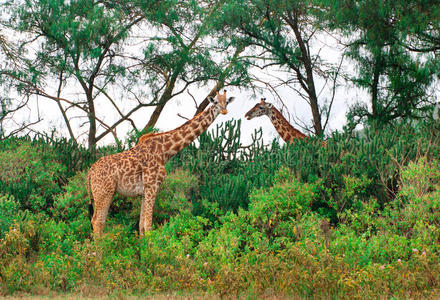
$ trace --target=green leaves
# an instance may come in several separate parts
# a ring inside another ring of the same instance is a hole
[[[172,159],[167,166],[168,175],[157,198],[155,229],[139,239],[134,224],[140,215],[126,199],[117,198],[110,211],[109,225],[102,237],[90,240],[91,227],[87,215],[87,197],[84,172],[75,172],[91,164],[90,153],[63,141],[8,139],[0,142],[0,182],[6,179],[11,181],[25,171],[35,170],[29,176],[30,182],[51,183],[64,187],[56,192],[45,185],[46,193],[43,198],[36,187],[32,192],[34,199],[47,201],[53,198],[53,205],[24,213],[18,199],[8,195],[0,196],[0,275],[3,281],[0,291],[6,295],[17,291],[38,292],[76,292],[78,287],[94,289],[98,286],[120,293],[145,294],[154,291],[171,293],[175,291],[224,293],[261,295],[270,289],[292,295],[350,297],[359,297],[359,287],[372,298],[379,298],[385,294],[404,298],[409,291],[422,294],[438,288],[430,280],[439,274],[440,248],[438,244],[440,237],[440,148],[436,128],[429,122],[395,125],[391,127],[367,127],[358,132],[350,131],[332,134],[324,148],[320,139],[312,138],[281,146],[274,141],[270,147],[262,146],[261,132],[256,132],[253,144],[246,148],[240,146],[240,123],[231,121],[201,136],[198,145],[191,145]],[[61,171],[71,174],[67,185],[61,184],[59,177],[49,177],[50,172],[57,167],[56,161],[68,166]],[[115,148],[105,147],[97,150],[106,154],[114,152]],[[8,164],[25,167],[7,169]]]
[[[19,220],[23,214],[20,210],[20,203],[15,200],[13,196],[5,195],[0,195],[0,238],[3,238],[6,233],[13,227],[15,221]]]
[[[14,196],[23,209],[30,209],[34,211],[46,210],[52,203],[54,195],[61,190],[56,181],[65,170],[65,167],[55,161],[55,154],[46,147],[35,147],[29,142],[16,143],[12,142],[9,145],[3,141],[3,151],[0,152],[0,186],[3,191]]]
[[[336,5],[326,4],[331,16],[329,27],[341,30],[346,36],[348,47],[345,53],[358,64],[359,71],[352,79],[355,84],[366,89],[369,93],[370,99],[369,107],[358,105],[352,109],[352,113],[366,119],[386,123],[394,119],[419,117],[421,112],[429,105],[429,90],[434,78],[435,70],[430,62],[430,55],[416,55],[415,52],[425,52],[416,50],[424,47],[408,47],[417,37],[416,32],[427,30],[429,26],[421,19],[411,17],[421,16],[418,5],[410,5],[405,1],[346,1],[335,1]],[[430,21],[436,22],[438,16],[430,15]],[[414,21],[409,24],[408,19]]]

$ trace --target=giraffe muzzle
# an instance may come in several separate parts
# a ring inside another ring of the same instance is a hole
[[[225,114],[223,115],[227,114],[228,110],[227,112],[227,109],[222,109],[221,112],[221,114]]]

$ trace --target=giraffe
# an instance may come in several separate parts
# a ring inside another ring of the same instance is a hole
[[[249,120],[255,117],[258,117],[263,115],[267,115],[270,119],[275,128],[285,142],[293,143],[295,140],[300,139],[307,138],[307,136],[298,130],[293,127],[274,106],[270,103],[265,103],[266,98],[261,98],[263,99],[244,115]]]
[[[219,114],[227,114],[227,105],[233,101],[234,97],[226,98],[226,89],[223,94],[217,92],[215,98],[209,97],[209,100],[212,104],[208,109],[200,113],[176,129],[161,133],[150,133],[142,136],[134,147],[123,152],[102,157],[90,167],[87,177],[87,187],[89,199],[89,213],[93,215],[91,221],[94,234],[98,237],[102,234],[109,208],[115,193],[125,196],[143,196],[141,207],[139,227],[139,233],[142,237],[145,232],[151,230],[153,210],[156,194],[166,174],[165,164],[169,159],[191,143],[210,126]],[[92,203],[92,196],[94,201],[94,209]]]

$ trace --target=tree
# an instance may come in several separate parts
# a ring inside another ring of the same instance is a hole
[[[7,1],[7,6],[12,17],[9,26],[19,34],[25,33],[20,45],[21,53],[26,56],[21,58],[23,69],[3,69],[1,75],[12,78],[18,91],[29,95],[37,95],[56,101],[73,140],[76,136],[71,127],[71,120],[67,115],[67,111],[73,108],[84,113],[89,125],[88,136],[88,144],[90,148],[94,148],[97,142],[112,130],[117,124],[108,125],[96,115],[96,99],[100,96],[107,97],[110,102],[118,110],[116,103],[109,97],[106,91],[125,75],[126,62],[117,58],[116,54],[123,49],[122,44],[132,27],[140,22],[142,18],[131,13],[116,2],[108,1],[79,0],[75,1],[47,0],[15,1]],[[74,89],[76,83],[83,92],[71,99],[62,98],[63,90],[69,87]],[[126,114],[121,114],[121,120],[127,120],[132,112],[144,106],[143,102],[139,104]],[[107,129],[97,137],[97,121]],[[57,89],[50,88],[56,82]]]
[[[294,0],[286,1],[275,1],[259,0],[257,1],[230,1],[226,13],[229,17],[226,21],[231,30],[238,30],[241,34],[234,39],[240,43],[246,43],[253,46],[255,50],[261,51],[260,55],[253,56],[259,68],[272,68],[277,67],[288,73],[287,78],[277,85],[294,85],[293,89],[309,104],[312,115],[313,130],[316,135],[321,135],[325,129],[332,105],[338,72],[338,66],[328,66],[318,54],[312,52],[313,43],[319,29],[315,22],[313,1],[298,1]],[[316,82],[316,77],[322,78],[326,81],[331,81],[333,85],[330,89],[334,93],[326,110],[320,98]],[[323,122],[323,118],[327,120]]]
[[[231,79],[232,85],[239,85],[246,81],[247,73],[243,69],[236,73],[232,72],[239,55],[243,51],[242,48],[236,50],[234,55],[230,58],[224,54],[230,52],[230,45],[223,45],[216,43],[217,39],[212,33],[214,23],[225,1],[185,1],[170,0],[166,1],[153,1],[155,5],[147,5],[141,0],[140,5],[142,13],[154,26],[157,33],[155,39],[149,41],[144,48],[145,57],[143,59],[144,64],[143,75],[152,87],[153,101],[156,105],[155,109],[144,129],[154,126],[166,104],[174,97],[181,94],[192,85],[198,85],[216,82],[208,95],[197,108],[196,114],[203,110],[208,104],[207,97],[214,95],[216,91],[223,87],[227,78]]]
[[[29,99],[28,95],[14,95],[13,89],[11,86],[11,81],[1,77],[1,75],[5,69],[10,69],[19,70],[21,66],[17,46],[14,42],[7,38],[7,34],[4,25],[6,19],[0,18],[0,84],[3,87],[0,93],[0,138],[6,138],[24,131],[29,127],[42,121],[39,115],[37,118],[26,123],[18,123],[14,117],[15,113],[28,105]],[[13,127],[13,130],[8,128]]]
[[[407,1],[390,1],[370,0],[364,1],[348,0],[326,2],[326,22],[329,28],[342,33],[346,40],[346,55],[357,63],[358,71],[351,79],[356,85],[369,91],[370,99],[370,109],[363,104],[358,104],[352,108],[351,114],[358,117],[383,123],[399,118],[417,117],[419,112],[428,101],[427,91],[433,80],[433,73],[432,64],[424,58],[415,55],[410,52],[405,44],[414,37],[414,31],[421,23],[404,25],[405,21],[401,14],[408,8]]]
[[[178,1],[174,0],[128,1],[108,0],[95,2],[91,0],[64,1],[58,0],[35,0],[23,2],[12,0],[8,2],[9,11],[14,17],[9,27],[19,33],[25,33],[30,37],[21,41],[21,49],[29,50],[22,60],[24,66],[23,71],[4,69],[0,76],[8,77],[18,90],[30,96],[41,96],[55,101],[72,139],[79,137],[77,128],[88,123],[87,141],[91,148],[109,133],[115,133],[116,127],[127,120],[137,130],[131,116],[135,111],[150,105],[155,108],[144,129],[155,125],[164,107],[170,100],[188,90],[190,86],[211,83],[218,88],[222,87],[226,79],[230,79],[229,84],[240,85],[246,75],[245,71],[234,73],[228,53],[232,51],[230,47],[213,43],[215,39],[210,34],[212,20],[225,1]],[[95,109],[99,104],[111,107],[118,115],[118,119],[109,124],[101,110]],[[238,61],[236,55],[231,60]]]
[[[402,44],[410,51],[420,53],[425,53],[438,54],[440,50],[440,2],[433,0],[418,0],[414,1],[408,2],[401,1],[397,2],[396,9],[399,20],[397,25],[402,34]],[[431,59],[434,56],[430,56]]]

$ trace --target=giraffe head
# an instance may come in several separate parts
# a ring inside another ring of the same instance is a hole
[[[260,102],[258,103],[250,110],[245,114],[245,117],[249,120],[253,119],[254,117],[258,117],[264,115],[268,115],[270,118],[271,112],[272,114],[271,108],[274,106],[270,103],[266,103],[265,100],[267,99],[263,98],[262,98]]]
[[[216,92],[216,96],[215,98],[211,97],[208,98],[209,101],[214,104],[216,108],[219,112],[223,114],[227,114],[227,105],[232,102],[235,98],[236,97],[232,97],[226,98],[226,91],[225,89],[223,94],[221,94],[218,92]]]

